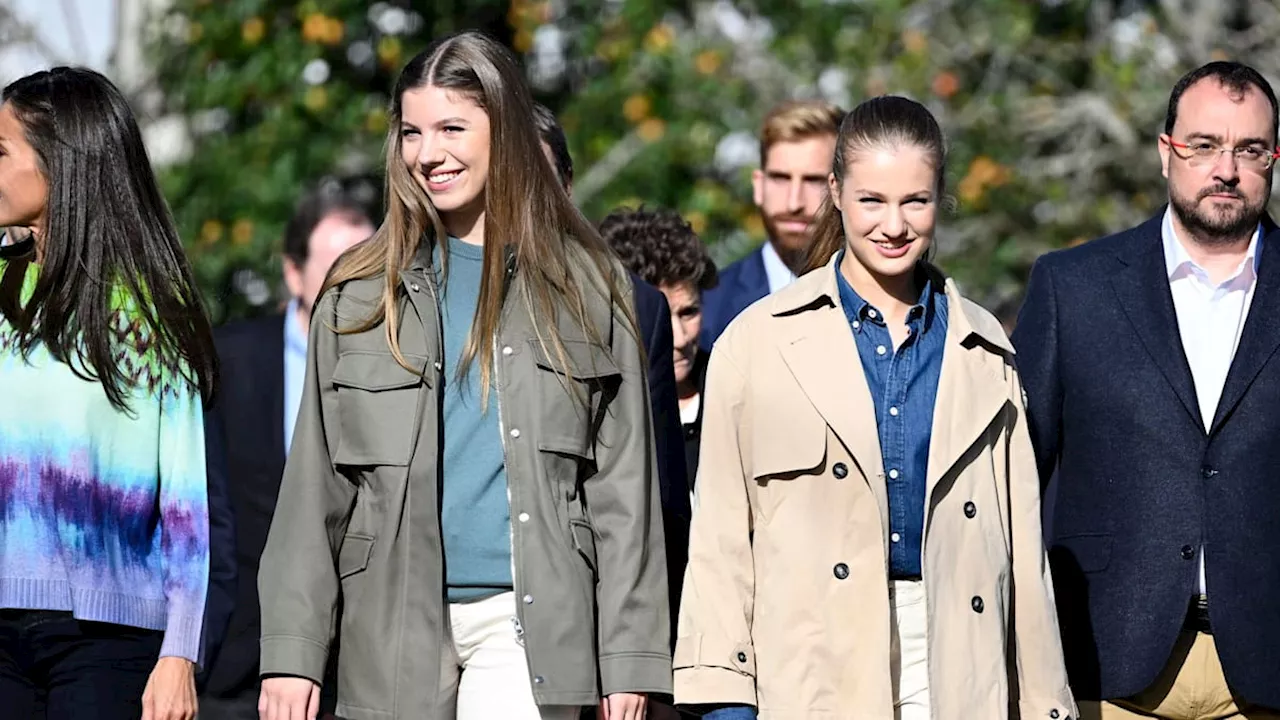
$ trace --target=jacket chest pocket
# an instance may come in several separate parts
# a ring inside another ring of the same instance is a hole
[[[565,454],[590,461],[594,460],[594,439],[604,411],[620,386],[621,373],[605,349],[588,341],[568,340],[563,341],[568,371],[549,345],[545,350],[536,339],[529,341],[536,366],[536,385],[538,393],[538,448],[543,451]]]
[[[357,466],[407,466],[412,453],[418,411],[419,385],[424,379],[401,366],[390,353],[354,352],[340,355],[331,381],[337,390],[340,424],[338,442],[334,457],[335,464]],[[427,359],[406,354],[405,359],[412,365],[425,367]]]

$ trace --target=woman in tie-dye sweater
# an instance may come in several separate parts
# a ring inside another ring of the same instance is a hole
[[[121,94],[104,77],[90,71],[58,68],[15,81],[0,94],[0,227],[21,228],[0,245],[0,716],[7,718],[139,719],[188,720],[195,714],[194,667],[199,663],[209,552],[202,408],[217,379],[211,334],[169,213],[158,190],[135,122]]]

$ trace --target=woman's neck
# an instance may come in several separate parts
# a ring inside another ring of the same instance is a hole
[[[474,245],[484,245],[484,239],[485,217],[482,205],[474,210],[464,208],[442,216],[442,220],[448,233],[466,243]]]
[[[851,252],[846,252],[841,262],[840,271],[853,289],[862,299],[885,314],[889,318],[904,320],[908,310],[918,302],[920,290],[915,267],[900,276],[885,276],[872,273],[858,262]]]

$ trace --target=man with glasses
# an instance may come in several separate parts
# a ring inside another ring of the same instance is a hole
[[[1266,212],[1276,154],[1277,98],[1268,82],[1254,69],[1235,62],[1213,62],[1188,74],[1173,88],[1159,150],[1170,202],[1156,217],[1131,230],[1042,257],[1035,265],[1013,340],[1028,399],[1029,425],[1043,482],[1058,471],[1050,554],[1070,680],[1084,718],[1280,718],[1280,352],[1280,234]]]

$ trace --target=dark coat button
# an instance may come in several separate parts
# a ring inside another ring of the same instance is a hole
[[[847,565],[843,563],[840,563],[834,566],[833,573],[836,578],[840,580],[848,579],[849,574],[849,570]]]
[[[982,613],[984,609],[984,603],[981,597],[977,596],[974,596],[971,601],[971,606],[974,612],[978,613]]]
[[[1217,470],[1210,466],[1206,465],[1201,468],[1201,473],[1203,478],[1208,479],[1213,477],[1218,474]]]
[[[847,466],[843,463],[835,463],[832,469],[833,474],[836,479],[843,479],[847,476],[848,472]]]
[[[1049,713],[1049,717],[1053,720],[1057,720],[1060,715],[1059,711],[1055,708],[1056,709],[1051,709]]]
[[[966,517],[971,519],[975,517],[977,512],[976,505],[971,501],[965,503],[964,508],[964,513]]]
[[[1180,551],[1181,557],[1186,560],[1192,559],[1195,555],[1195,551],[1193,547],[1189,545],[1184,545]]]
[[[738,662],[745,663],[747,662],[747,657],[745,653],[739,652],[737,655]]]

